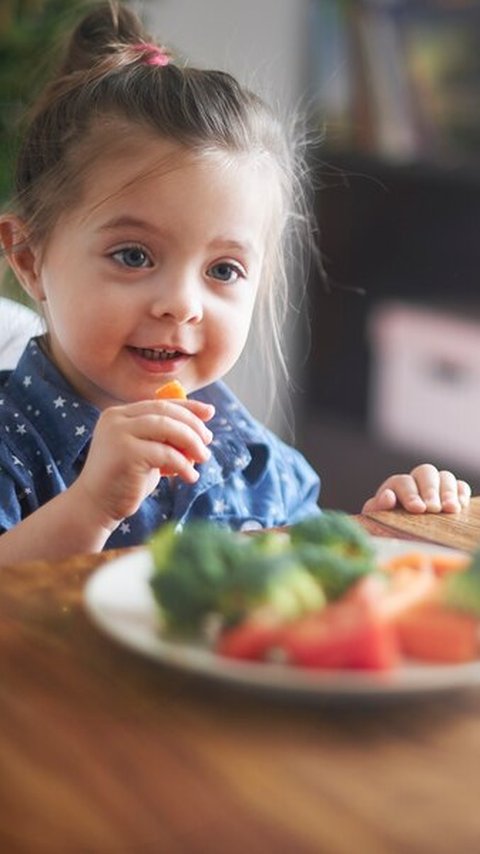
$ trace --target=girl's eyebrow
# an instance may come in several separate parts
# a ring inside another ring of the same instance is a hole
[[[124,215],[108,221],[100,227],[100,231],[109,231],[124,227],[134,227],[140,229],[149,231],[154,234],[164,234],[163,230],[143,219],[128,215]],[[253,244],[248,240],[244,241],[233,239],[226,235],[219,235],[208,244],[208,249],[229,249],[238,251],[252,255],[257,255],[258,253]]]
[[[108,221],[100,227],[100,231],[105,231],[114,230],[123,227],[134,227],[153,232],[158,232],[159,230],[149,222],[133,216],[121,216]]]
[[[208,248],[212,250],[220,250],[224,251],[228,249],[233,251],[237,251],[250,255],[256,256],[258,252],[255,248],[253,243],[247,240],[245,241],[236,240],[228,237],[219,236],[213,240],[208,244]]]

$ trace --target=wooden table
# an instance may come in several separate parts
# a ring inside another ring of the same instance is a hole
[[[82,586],[95,567],[114,555],[81,556],[55,565],[38,562],[0,569],[0,851],[9,854],[153,854],[248,852],[258,854],[420,852],[480,851],[480,693],[475,690],[421,700],[341,704],[296,702],[213,685],[155,664],[114,644],[91,624],[82,607]],[[456,518],[432,517],[405,521],[404,514],[388,513],[360,519],[366,528],[379,535],[422,535],[425,539],[473,544],[480,540],[480,500],[476,498],[469,511]]]

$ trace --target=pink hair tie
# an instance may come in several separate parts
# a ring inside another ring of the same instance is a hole
[[[136,51],[144,54],[143,60],[145,64],[152,66],[165,66],[169,64],[170,59],[167,53],[155,44],[151,43],[139,43],[131,46]]]

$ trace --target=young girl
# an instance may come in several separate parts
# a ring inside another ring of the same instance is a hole
[[[319,479],[301,456],[257,423],[219,379],[233,366],[242,351],[254,312],[265,310],[278,342],[277,305],[283,301],[281,249],[297,189],[293,177],[293,156],[278,122],[264,104],[225,73],[178,67],[163,47],[153,44],[132,12],[108,2],[87,14],[74,33],[60,71],[37,103],[17,163],[15,209],[0,219],[0,234],[5,254],[23,287],[41,307],[49,332],[31,341],[14,371],[3,375],[0,391],[0,564],[35,557],[55,557],[141,542],[166,519],[210,518],[237,529],[284,525],[318,512]],[[455,510],[468,501],[468,485],[425,465],[410,474],[391,477],[367,506],[383,510],[399,503],[413,512]],[[177,377],[189,393],[187,401],[154,399],[157,387]]]

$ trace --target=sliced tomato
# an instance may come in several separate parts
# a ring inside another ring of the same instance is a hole
[[[222,631],[217,640],[215,650],[218,654],[229,657],[246,660],[262,660],[270,649],[275,646],[278,638],[279,630],[278,624],[272,624],[271,622],[258,619],[249,619],[232,628]]]
[[[427,564],[421,569],[415,570],[409,567],[398,569],[392,576],[382,577],[374,573],[365,576],[356,583],[347,593],[345,600],[371,609],[379,618],[390,622],[394,620],[401,614],[424,602],[434,598],[438,590],[440,582],[433,572],[431,565]]]
[[[400,647],[405,655],[414,659],[439,663],[458,663],[472,660],[478,657],[478,621],[471,615],[447,608],[439,603],[431,602],[406,612],[397,619],[396,626]]]
[[[286,654],[286,659],[292,664],[306,667],[332,669],[341,669],[346,668],[376,670],[389,670],[398,663],[399,655],[397,635],[392,625],[378,617],[371,609],[352,602],[343,602],[329,605],[320,613],[303,618],[291,624],[284,629],[279,644]]]

